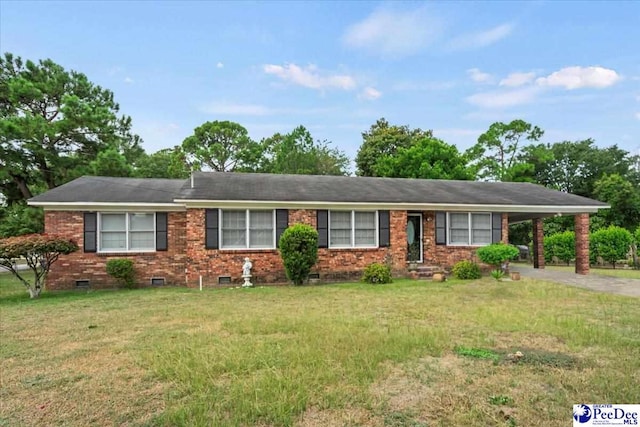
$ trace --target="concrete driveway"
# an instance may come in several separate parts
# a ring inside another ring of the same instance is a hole
[[[512,265],[511,270],[520,272],[523,277],[527,277],[554,282],[596,291],[635,297],[640,297],[640,279],[623,278],[599,275],[591,273],[588,275],[578,275],[572,272],[568,272],[549,269],[535,269],[531,266],[519,265]]]

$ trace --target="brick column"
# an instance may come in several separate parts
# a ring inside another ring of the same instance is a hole
[[[508,213],[503,213],[502,216],[501,229],[502,227],[502,237],[501,242],[505,244],[509,244],[509,228],[508,217]]]
[[[534,268],[541,269],[545,268],[544,252],[543,237],[543,222],[541,218],[537,218],[532,220],[533,226],[533,260]]]
[[[574,219],[575,223],[575,247],[576,251],[575,268],[575,273],[578,274],[585,275],[589,274],[590,265],[589,262],[589,214],[587,213],[575,215]]]

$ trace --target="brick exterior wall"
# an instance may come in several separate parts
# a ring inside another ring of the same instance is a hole
[[[168,251],[163,251],[144,253],[84,253],[83,248],[83,212],[47,211],[45,215],[45,229],[47,233],[57,234],[74,239],[80,248],[77,252],[62,257],[52,265],[47,281],[48,289],[75,289],[75,280],[90,280],[90,287],[96,289],[114,287],[114,281],[106,272],[106,262],[113,258],[127,258],[134,260],[136,273],[136,282],[142,286],[148,286],[152,277],[159,277],[164,278],[167,285],[185,285],[184,271],[186,258],[185,245],[186,212],[168,212]]]
[[[575,270],[576,274],[585,275],[589,274],[590,265],[589,252],[589,214],[579,214],[574,217],[575,225],[575,243],[576,253]]]
[[[83,252],[83,212],[49,211],[45,213],[45,232],[60,234],[75,239],[81,249],[76,253],[61,257],[53,267],[47,282],[50,289],[74,289],[76,280],[90,279],[92,288],[113,287],[115,282],[106,273],[106,261],[111,258],[129,258],[134,260],[138,285],[149,286],[151,277],[164,277],[167,284],[194,287],[199,286],[200,276],[205,287],[219,286],[218,281],[220,276],[229,276],[234,287],[243,283],[241,275],[244,258],[249,257],[252,263],[252,282],[258,285],[269,283],[287,283],[281,258],[278,250],[239,250],[205,249],[204,209],[188,209],[187,212],[170,212],[168,216],[168,252],[103,254]],[[367,265],[374,262],[390,263],[395,276],[407,276],[407,238],[406,233],[407,211],[390,211],[390,247],[369,249],[333,249],[319,248],[318,253],[318,262],[311,272],[319,274],[321,281],[358,279]],[[449,268],[459,261],[465,259],[477,260],[475,246],[448,246],[435,244],[435,212],[426,210],[423,214],[423,257],[425,265]],[[316,210],[289,210],[289,224],[303,223],[316,227]],[[508,217],[503,213],[502,222],[502,241],[508,241]]]

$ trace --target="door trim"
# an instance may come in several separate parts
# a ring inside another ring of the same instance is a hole
[[[419,238],[420,248],[419,259],[414,262],[420,263],[420,264],[424,262],[424,237],[423,232],[424,234],[423,225],[423,213],[407,213],[407,218],[411,217],[411,216],[419,218]],[[407,260],[407,264],[411,261]],[[408,259],[408,253],[407,256]]]

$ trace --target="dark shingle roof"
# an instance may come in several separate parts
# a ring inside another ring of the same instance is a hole
[[[123,178],[92,176],[84,176],[30,199],[30,202],[76,202],[99,203],[171,203],[179,194],[180,189],[186,180],[180,179],[157,179],[135,178]]]
[[[530,183],[483,182],[362,177],[292,175],[199,172],[194,174],[194,188],[190,188],[190,181],[185,182],[178,199],[205,200],[277,201],[320,202],[399,203],[456,204],[519,205],[551,206],[555,205],[570,206],[606,206],[606,204],[590,199],[553,190]]]
[[[190,180],[95,177],[85,176],[33,198],[29,202],[44,202],[59,203],[74,202],[97,203],[170,203],[176,200],[238,201],[318,202],[434,204],[518,205],[533,206],[582,206],[603,207],[607,204],[590,199],[553,190],[535,184],[525,183],[481,182],[388,178],[294,175],[205,172],[198,172],[194,174],[194,189]]]

